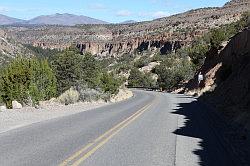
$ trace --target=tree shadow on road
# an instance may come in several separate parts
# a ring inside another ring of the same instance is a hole
[[[211,123],[212,123],[204,110],[206,108],[202,108],[198,102],[194,100],[195,101],[190,102],[189,98],[184,98],[179,98],[182,103],[177,104],[174,112],[171,113],[175,114],[180,115],[178,119],[178,129],[173,132],[180,140],[185,139],[190,141],[190,144],[185,146],[191,146],[195,141],[197,145],[197,139],[199,145],[194,146],[190,153],[197,155],[199,159],[199,163],[196,165],[209,166],[227,166],[236,165],[228,153],[226,149],[224,144],[218,139],[219,135],[212,126]],[[184,142],[184,144],[188,144],[188,142]],[[224,133],[219,133],[222,134]],[[183,158],[184,160],[184,155]]]

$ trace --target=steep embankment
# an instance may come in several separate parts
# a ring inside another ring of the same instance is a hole
[[[21,44],[14,40],[10,38],[9,38],[8,34],[4,31],[0,29],[0,66],[5,63],[18,56],[32,57],[33,56],[32,52],[25,47]]]
[[[197,85],[196,79],[193,79],[188,85],[188,91],[195,91],[199,93],[205,92],[202,97],[207,101],[213,104],[218,110],[223,112],[230,119],[243,125],[247,128],[250,129],[250,75],[250,29],[248,28],[243,31],[232,37],[228,44],[220,51],[212,50],[206,58],[205,62],[201,69],[201,73],[205,75],[205,80],[201,83],[199,91],[195,85]]]

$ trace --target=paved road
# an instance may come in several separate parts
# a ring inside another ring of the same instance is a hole
[[[204,112],[202,107],[192,98],[181,95],[175,95],[163,93],[151,92],[135,91],[135,96],[129,100],[115,104],[65,117],[41,122],[0,134],[0,166],[45,166],[55,165],[112,166],[168,166],[179,165],[183,166],[208,165],[214,166],[218,165],[223,166],[227,166],[234,165],[229,156],[227,151],[219,140],[218,135],[211,126],[210,121]]]

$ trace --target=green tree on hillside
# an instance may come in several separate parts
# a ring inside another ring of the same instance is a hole
[[[92,55],[88,53],[82,55],[75,49],[69,48],[71,49],[64,50],[66,51],[54,57],[54,60],[52,61],[52,65],[56,74],[58,89],[59,94],[61,94],[72,87],[83,87],[93,89],[101,89],[104,93],[115,94],[117,93],[119,88],[121,84],[120,80],[113,75],[112,74],[108,74],[105,70],[101,68],[101,63]]]
[[[159,65],[155,67],[154,72],[155,73],[158,75],[158,81],[157,79],[158,86],[164,90],[171,90],[183,81],[189,80],[193,76],[194,72],[193,66],[191,62],[190,62],[186,59],[173,59],[169,58],[164,61]]]
[[[12,100],[16,100],[24,104],[30,104],[30,99],[34,104],[40,100],[45,100],[55,96],[56,94],[56,79],[54,74],[47,61],[45,60],[41,61],[34,58],[32,59],[16,58],[9,64],[1,70],[0,77],[0,89],[1,99],[10,109]]]
[[[57,55],[58,54],[63,52],[57,49],[51,49],[47,48],[45,49],[41,47],[36,47],[32,45],[28,44],[23,45],[28,49],[33,52],[34,55],[36,55],[36,57],[44,59],[44,58],[48,58],[49,60],[53,58],[53,56]]]
[[[206,54],[208,50],[209,49],[207,45],[203,44],[199,43],[201,44],[196,44],[191,47],[187,48],[187,51],[188,55],[191,59],[193,64],[195,64],[197,67],[198,68],[203,64]]]
[[[100,62],[94,58],[94,56],[89,53],[88,53],[84,55],[83,60],[80,64],[81,64],[82,80],[84,80],[90,88],[95,88],[100,86],[101,82],[102,72],[104,72],[101,68]]]
[[[211,34],[210,41],[211,47],[215,48],[219,48],[220,47],[222,42],[225,41],[226,37],[225,31],[221,28],[217,29],[215,29],[210,32]]]
[[[104,72],[101,78],[101,86],[102,90],[106,93],[113,94],[117,94],[119,90],[119,88],[121,85],[121,80],[119,78],[115,78],[115,75],[112,73],[110,73]]]
[[[138,68],[134,68],[130,71],[130,75],[128,79],[128,86],[130,87],[145,88],[149,88],[154,86],[154,81],[150,75],[149,74],[145,74],[137,69]]]
[[[57,80],[58,90],[59,94],[63,93],[64,92],[72,87],[76,86],[80,79],[81,81],[83,77],[83,73],[81,64],[83,61],[83,56],[74,49],[67,49],[69,50],[65,50],[62,54],[59,54],[54,57],[53,56],[52,64]]]

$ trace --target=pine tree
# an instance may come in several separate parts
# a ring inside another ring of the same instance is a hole
[[[54,74],[47,61],[48,60],[39,60],[35,58],[30,59],[20,58],[16,58],[9,64],[1,70],[0,75],[0,93],[2,102],[6,103],[7,107],[11,108],[11,101],[16,100],[24,104],[30,104],[29,101],[31,99],[33,104],[37,103],[40,100],[45,100],[55,96],[56,94],[56,79]]]

